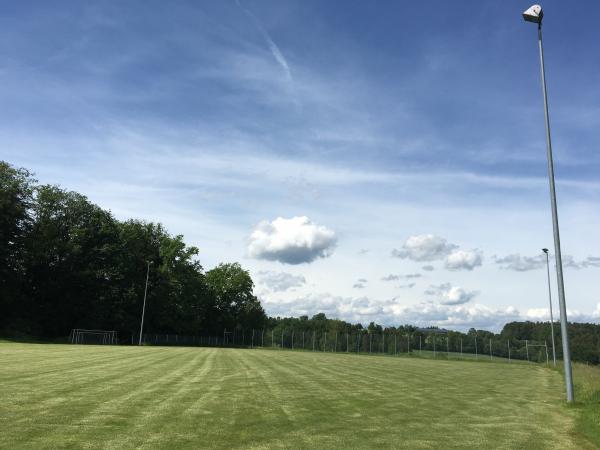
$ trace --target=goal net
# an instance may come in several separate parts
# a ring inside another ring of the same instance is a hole
[[[113,330],[100,330],[78,329],[73,329],[70,334],[69,339],[70,343],[75,344],[94,344],[98,345],[117,344],[118,340],[117,332]]]

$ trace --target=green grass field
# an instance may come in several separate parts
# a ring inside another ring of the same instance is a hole
[[[443,360],[267,350],[153,347],[82,346],[0,343],[0,447],[5,448],[309,448],[473,448],[566,449],[597,448],[583,436],[591,425],[581,421],[582,408],[565,406],[562,379],[558,372],[535,365]]]

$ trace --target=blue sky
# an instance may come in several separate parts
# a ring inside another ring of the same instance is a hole
[[[211,2],[13,2],[0,5],[0,158],[35,171],[37,179],[82,192],[120,218],[134,217],[161,222],[200,248],[200,260],[206,269],[222,261],[239,261],[253,273],[257,293],[269,313],[286,315],[313,314],[320,311],[348,320],[497,329],[507,320],[546,317],[545,273],[539,259],[540,247],[552,247],[542,105],[535,26],[523,22],[519,14],[530,5],[520,1],[407,2],[379,1],[231,1]],[[600,174],[600,83],[600,59],[593,57],[600,35],[594,19],[600,11],[598,3],[546,1],[544,35],[563,247],[567,257],[566,282],[568,307],[574,320],[599,320],[600,293],[594,282],[600,272]]]

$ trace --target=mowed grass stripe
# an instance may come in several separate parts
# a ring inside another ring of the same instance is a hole
[[[63,426],[72,427],[75,433],[85,432],[86,428],[102,427],[105,422],[110,426],[117,426],[130,420],[130,413],[126,411],[119,412],[131,399],[142,386],[170,384],[181,369],[182,361],[177,360],[190,354],[183,349],[175,349],[171,352],[166,349],[155,353],[131,358],[127,353],[119,355],[112,351],[112,364],[93,365],[87,366],[87,352],[78,352],[80,359],[69,357],[69,363],[78,369],[67,370],[62,376],[57,372],[34,385],[29,379],[17,390],[12,390],[12,398],[19,399],[22,420],[26,423],[31,421],[33,426],[27,440],[34,442],[39,441],[35,446],[52,444],[54,432],[50,431]],[[104,414],[100,421],[95,420],[95,410],[112,403],[116,405],[117,414]],[[91,348],[91,354],[96,350],[105,352],[105,348]],[[56,442],[61,443],[62,435]],[[44,361],[42,356],[39,360]]]
[[[467,379],[456,379],[454,371],[455,363],[442,361],[402,360],[402,366],[389,365],[389,359],[378,357],[364,358],[352,356],[315,354],[315,364],[297,366],[294,371],[302,377],[304,368],[309,367],[316,369],[308,378],[319,385],[321,393],[316,397],[332,408],[321,409],[320,413],[325,412],[323,419],[327,422],[331,415],[336,414],[339,420],[349,409],[357,411],[354,415],[362,418],[366,410],[366,417],[348,426],[352,430],[360,422],[366,425],[366,431],[372,431],[372,439],[376,442],[384,435],[383,445],[397,430],[389,426],[389,417],[398,416],[397,424],[407,426],[424,435],[434,426],[438,429],[448,428],[444,435],[451,439],[455,437],[455,442],[448,442],[445,446],[463,447],[464,441],[473,443],[506,442],[510,445],[512,433],[497,437],[495,441],[491,441],[489,432],[482,433],[481,428],[499,428],[506,431],[511,424],[520,426],[525,415],[522,411],[512,410],[509,403],[507,414],[489,417],[490,409],[502,409],[502,393],[494,385],[480,384],[472,390]],[[489,380],[493,369],[489,364],[477,364],[471,368],[482,373],[473,375],[474,381]],[[405,442],[408,446],[427,446],[435,442],[417,440]],[[343,363],[337,366],[328,360],[326,365],[317,363],[323,357],[328,358],[339,358]],[[525,428],[523,436],[532,435],[534,440],[541,433]],[[432,364],[432,373],[422,376],[429,371],[422,370],[423,363],[427,366]],[[347,376],[348,368],[353,366],[357,368],[349,379]],[[342,383],[344,395],[340,399],[338,386]],[[383,410],[388,419],[378,420]],[[510,385],[507,394],[512,395],[515,387]],[[377,382],[373,382],[376,373],[381,375]],[[287,367],[286,375],[294,377]],[[529,375],[532,367],[525,369]],[[502,423],[494,425],[494,419]],[[516,382],[520,378],[513,378],[512,383]],[[288,358],[284,351],[281,357]],[[363,373],[363,378],[354,376]],[[327,398],[335,392],[333,399]],[[529,384],[524,390],[532,389]]]
[[[573,411],[563,405],[562,381],[556,372],[531,365],[451,361],[294,351],[197,348],[79,346],[0,344],[1,371],[0,400],[1,448],[342,448],[566,448],[593,448],[573,431]]]

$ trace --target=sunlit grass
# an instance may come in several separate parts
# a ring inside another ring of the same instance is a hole
[[[594,443],[600,447],[600,367],[581,364],[573,364],[573,376],[575,387],[575,397],[576,403],[574,407],[579,414],[577,423],[579,431],[589,437]]]
[[[502,360],[484,364],[471,361],[287,351],[201,348],[44,345],[0,343],[0,448],[345,448],[509,448],[546,449],[593,448],[578,431],[578,409],[565,407],[561,374],[537,365],[509,364]]]

